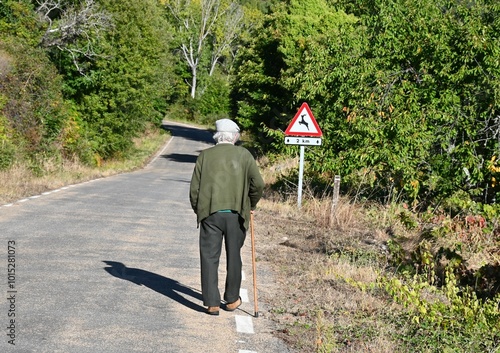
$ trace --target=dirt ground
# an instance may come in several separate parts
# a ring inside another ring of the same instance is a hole
[[[255,233],[257,257],[257,264],[264,263],[270,266],[273,270],[276,282],[275,293],[260,291],[259,296],[269,307],[270,318],[275,321],[278,327],[275,334],[300,352],[316,352],[320,351],[337,352],[394,352],[393,344],[380,335],[375,338],[352,337],[348,334],[344,337],[327,330],[334,325],[346,327],[357,327],[362,331],[364,316],[368,320],[373,312],[382,312],[387,305],[385,301],[356,290],[340,278],[343,272],[352,278],[363,277],[367,282],[376,280],[375,262],[384,261],[384,239],[374,231],[370,231],[365,228],[343,230],[338,227],[330,227],[318,226],[316,220],[296,210],[279,210],[277,204],[263,201],[255,216]],[[343,253],[362,254],[366,260],[351,266],[349,261],[342,261],[338,255]],[[319,349],[328,335],[329,348]]]

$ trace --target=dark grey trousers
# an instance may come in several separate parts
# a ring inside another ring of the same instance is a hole
[[[243,223],[243,219],[237,213],[223,212],[217,212],[204,219],[201,223],[199,244],[200,248],[201,272],[201,282],[203,302],[205,306],[220,306],[221,300],[220,292],[218,286],[218,270],[223,240],[225,245],[227,274],[225,284],[224,300],[230,304],[238,300],[242,277],[242,270],[241,249],[245,241],[246,233]]]

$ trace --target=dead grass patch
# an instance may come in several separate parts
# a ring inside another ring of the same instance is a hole
[[[12,57],[8,53],[3,50],[0,49],[0,79],[2,79],[6,77],[8,73],[12,70],[12,61],[13,61]]]
[[[341,199],[332,213],[331,200],[306,200],[300,210],[294,201],[276,203],[266,195],[259,205],[255,223],[257,240],[258,260],[267,262],[275,270],[280,295],[260,294],[271,307],[269,316],[278,323],[277,335],[301,352],[371,352],[378,353],[395,352],[397,345],[392,334],[398,329],[384,318],[389,311],[398,309],[378,292],[369,288],[377,281],[378,274],[386,264],[387,259],[384,250],[384,242],[389,236],[385,230],[378,229],[366,222],[366,217],[360,217],[366,211],[345,199]]]
[[[315,199],[308,194],[299,211],[294,195],[283,201],[283,195],[274,195],[269,189],[259,206],[256,225],[258,260],[266,262],[275,270],[279,295],[259,293],[271,308],[269,315],[279,325],[276,334],[300,352],[370,352],[377,353],[410,351],[413,346],[440,345],[442,337],[449,337],[457,347],[463,346],[463,342],[474,341],[482,335],[465,330],[456,336],[454,332],[420,328],[412,320],[408,308],[408,301],[400,301],[389,296],[390,291],[383,290],[384,279],[391,278],[400,269],[410,273],[426,274],[430,267],[423,266],[425,257],[431,255],[432,261],[436,261],[435,274],[433,278],[417,277],[430,283],[442,277],[446,263],[458,256],[464,261],[461,268],[466,270],[462,285],[469,285],[485,298],[498,290],[498,233],[485,233],[482,224],[455,220],[433,224],[428,222],[426,217],[410,212],[402,205],[375,205],[355,203],[347,198],[341,198],[334,207],[329,197]],[[429,303],[447,303],[447,299],[440,290],[441,281],[433,290],[421,290],[421,296]],[[416,332],[423,336],[414,338]],[[408,278],[402,273],[403,282]],[[483,275],[483,283],[477,280]]]

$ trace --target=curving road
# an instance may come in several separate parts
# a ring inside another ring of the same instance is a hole
[[[198,233],[195,216],[190,207],[188,197],[189,182],[198,152],[212,144],[210,132],[175,123],[165,123],[173,136],[159,155],[143,170],[70,186],[0,207],[1,274],[0,326],[3,330],[0,346],[2,352],[64,353],[191,352],[237,353],[262,352],[290,352],[284,344],[272,336],[272,324],[265,317],[253,318],[252,290],[249,240],[244,249],[246,279],[243,285],[250,299],[234,313],[222,311],[219,317],[204,315],[199,286]],[[224,274],[221,262],[221,282]]]

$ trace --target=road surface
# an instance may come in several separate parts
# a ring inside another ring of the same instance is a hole
[[[6,205],[0,205],[0,247],[3,278],[1,282],[0,325],[3,329],[0,347],[1,352],[65,353],[190,352],[238,353],[261,352],[291,352],[286,346],[272,335],[273,324],[264,317],[254,318],[249,240],[244,248],[244,268],[243,297],[247,297],[241,308],[233,313],[222,311],[218,318],[205,314],[200,292],[198,242],[198,233],[195,216],[190,207],[188,197],[189,182],[197,154],[212,144],[210,132],[175,123],[165,123],[173,136],[158,156],[142,170],[69,186]],[[221,289],[225,264],[222,260],[220,272]]]

